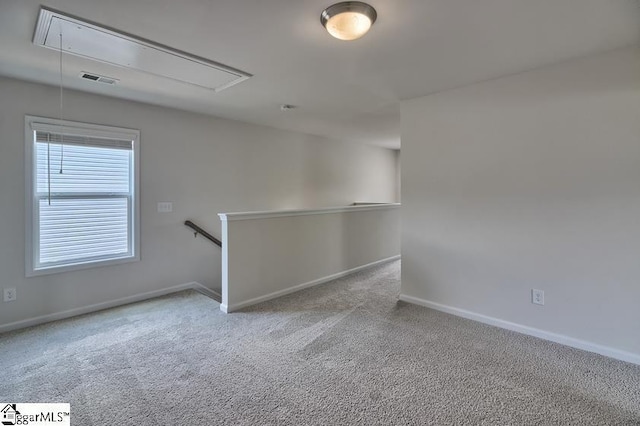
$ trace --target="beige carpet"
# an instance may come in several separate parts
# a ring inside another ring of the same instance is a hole
[[[395,262],[227,316],[219,311],[217,303],[198,293],[190,291],[0,336],[0,402],[70,402],[73,425],[370,425],[640,425],[640,367],[397,301],[400,262]]]

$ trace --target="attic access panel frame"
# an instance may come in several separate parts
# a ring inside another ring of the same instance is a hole
[[[41,6],[34,34],[33,43],[39,46],[81,57],[87,59],[135,70],[208,89],[217,92],[249,79],[252,75],[243,71],[157,43],[105,27],[73,16],[67,15]],[[62,44],[60,39],[62,33]]]

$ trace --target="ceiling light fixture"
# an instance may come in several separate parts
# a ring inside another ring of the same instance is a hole
[[[321,23],[332,36],[338,39],[348,41],[358,39],[366,34],[377,18],[377,12],[373,7],[365,3],[357,1],[347,1],[334,4],[323,11],[321,15]]]

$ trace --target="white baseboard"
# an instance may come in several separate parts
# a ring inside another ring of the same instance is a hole
[[[362,270],[393,261],[401,258],[400,254],[387,258],[334,274],[320,278],[315,280],[300,284],[262,296],[254,298],[238,303],[229,306],[221,303],[220,308],[223,312],[228,313],[256,304],[273,299],[324,283],[349,275]]]
[[[473,312],[402,294],[398,297],[402,301],[422,306],[490,325],[558,343],[575,348],[599,354],[608,357],[635,364],[640,365],[640,354],[636,354],[578,339],[567,336],[507,321]]]
[[[117,299],[59,312],[0,325],[0,333],[6,332],[72,317],[102,310],[124,305],[158,297],[188,289],[192,289],[215,299],[213,296],[220,297],[218,293],[196,282],[190,282],[166,288]]]
[[[195,282],[193,282],[193,287],[190,288],[194,289],[194,290],[219,302],[221,299],[221,294],[216,291],[209,288],[199,283]]]

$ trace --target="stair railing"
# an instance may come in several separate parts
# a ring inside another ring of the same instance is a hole
[[[222,247],[222,242],[213,236],[197,225],[191,221],[189,220],[184,221],[184,225],[188,226],[189,228],[193,229],[194,233],[194,237],[197,237],[198,233],[204,237],[220,247]]]

